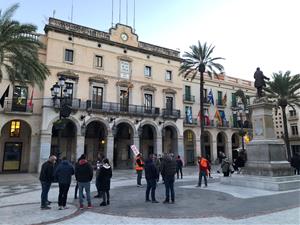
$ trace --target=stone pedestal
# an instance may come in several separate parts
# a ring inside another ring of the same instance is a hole
[[[272,176],[272,177],[293,175],[293,173],[290,164],[286,159],[286,147],[283,141],[276,138],[274,130],[272,112],[273,105],[266,99],[262,98],[253,102],[255,103],[249,107],[252,109],[253,138],[253,139],[247,146],[247,160],[245,168],[243,170],[243,174],[253,175],[260,176]]]

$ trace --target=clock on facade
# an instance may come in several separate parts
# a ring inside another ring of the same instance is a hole
[[[127,41],[128,39],[128,35],[126,33],[122,33],[121,35],[121,39],[124,41]]]

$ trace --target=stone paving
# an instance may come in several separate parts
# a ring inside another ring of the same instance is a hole
[[[187,175],[181,180],[177,180],[175,185],[176,199],[176,204],[164,204],[160,203],[164,200],[164,185],[160,183],[157,189],[157,199],[161,202],[156,204],[144,202],[145,188],[140,188],[136,187],[136,179],[134,171],[114,171],[113,174],[110,206],[104,207],[98,207],[101,200],[93,198],[93,209],[78,210],[78,200],[74,200],[74,182],[70,189],[68,201],[69,209],[63,210],[58,210],[57,201],[58,189],[57,184],[52,185],[49,195],[49,200],[53,202],[51,210],[40,210],[40,186],[36,175],[31,179],[25,181],[20,177],[18,183],[16,178],[11,181],[5,182],[0,174],[0,224],[158,224],[278,224],[300,224],[300,190],[280,192],[268,191],[219,184],[219,174],[213,174],[214,179],[209,179],[208,188],[200,188],[194,187],[198,179],[192,168],[190,171],[186,170]],[[92,183],[92,191],[95,192],[95,185]]]

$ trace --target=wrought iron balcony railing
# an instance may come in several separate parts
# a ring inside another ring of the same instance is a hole
[[[81,99],[76,98],[70,99],[72,98],[68,99],[68,98],[66,99],[62,98],[64,99],[56,98],[57,99],[53,99],[53,105],[55,109],[59,109],[61,106],[60,101],[63,105],[64,103],[72,107],[72,110],[77,110],[81,108]]]
[[[166,108],[163,108],[162,111],[162,117],[172,119],[176,119],[180,118],[180,110],[174,110]]]
[[[185,118],[183,122],[184,126],[197,126],[198,124],[197,118],[192,118],[192,120],[191,120],[187,118]]]
[[[4,103],[3,111],[6,113],[17,113],[32,114],[33,112],[33,107],[34,105],[29,103],[27,99],[17,99],[19,100],[14,99],[12,100],[6,100]]]
[[[193,102],[194,104],[195,100],[195,96],[191,95],[183,95],[183,101],[186,102]]]
[[[105,113],[120,114],[124,114],[138,116],[157,117],[160,113],[160,109],[156,107],[150,107],[138,105],[127,104],[108,102],[98,102],[90,100],[86,101],[86,109],[89,111],[94,112]]]

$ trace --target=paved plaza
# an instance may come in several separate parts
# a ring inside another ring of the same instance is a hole
[[[99,206],[101,199],[92,198],[93,209],[78,210],[78,200],[74,200],[74,181],[70,189],[68,201],[69,210],[58,210],[57,202],[58,190],[57,184],[53,184],[49,193],[49,200],[53,202],[51,210],[40,210],[40,196],[41,190],[37,174],[0,174],[0,224],[300,224],[300,190],[278,192],[226,185],[220,184],[220,174],[213,173],[213,178],[209,179],[208,188],[203,188],[194,187],[197,183],[197,169],[193,167],[184,169],[185,174],[184,179],[176,180],[175,187],[176,197],[175,204],[163,204],[164,196],[164,185],[160,182],[157,189],[157,199],[160,203],[145,203],[145,188],[136,188],[136,178],[133,170],[125,170],[113,171],[111,198],[111,205],[104,207]],[[96,195],[94,181],[92,187],[92,196]]]

